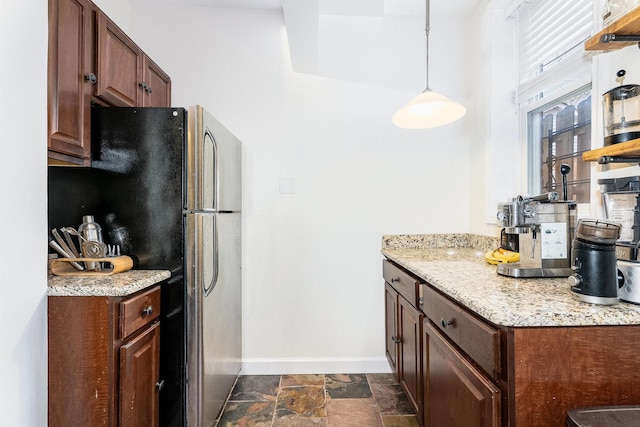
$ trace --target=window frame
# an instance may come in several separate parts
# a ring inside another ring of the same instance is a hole
[[[591,123],[592,149],[593,142],[598,140],[597,133],[603,127],[593,119],[599,115],[601,97],[593,91],[595,87],[591,74],[577,80],[561,89],[546,95],[542,98],[519,106],[519,127],[521,146],[521,152],[527,154],[521,157],[521,178],[526,187],[528,194],[535,195],[541,192],[540,178],[541,172],[541,160],[532,143],[532,124],[529,119],[532,113],[547,105],[553,104],[557,100],[578,92],[584,87],[591,86],[592,119]],[[599,193],[595,173],[595,169],[592,164],[590,176],[590,203],[582,203],[578,204],[579,211],[592,216],[595,206],[599,204],[597,198]],[[532,171],[534,167],[538,169],[537,174]]]

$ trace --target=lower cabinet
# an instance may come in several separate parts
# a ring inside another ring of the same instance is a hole
[[[385,341],[387,358],[395,376],[420,419],[422,418],[422,374],[421,367],[422,349],[420,345],[423,315],[416,307],[418,287],[420,283],[393,265],[385,261],[383,265],[386,284],[385,288],[386,314],[386,334]]]
[[[496,427],[500,425],[500,389],[489,380],[476,368],[433,326],[429,320],[424,319],[423,330],[424,402],[424,424],[433,427]]]
[[[398,310],[399,324],[400,329],[399,333],[400,341],[399,345],[400,349],[399,356],[399,377],[400,383],[405,391],[412,405],[416,410],[420,418],[422,406],[422,383],[421,360],[422,349],[420,344],[421,340],[421,328],[423,316],[420,312],[401,296],[399,296]]]
[[[48,339],[49,343],[48,422],[49,427],[64,426],[159,426],[159,394],[163,384],[159,376],[160,340],[160,287],[156,286],[125,297],[103,296],[53,296],[48,298]]]
[[[120,427],[159,426],[159,411],[157,393],[163,384],[159,381],[160,324],[156,322],[140,335],[120,347],[120,408],[119,413]]]
[[[398,357],[399,349],[398,345],[400,341],[398,337],[399,333],[398,320],[398,292],[387,283],[385,287],[385,350],[387,359],[394,374],[397,380],[400,381],[397,362],[398,362]]]
[[[565,427],[567,410],[578,407],[640,405],[640,325],[595,326],[511,327],[492,324],[394,263],[385,260],[383,264],[386,300],[386,338],[387,356],[391,366],[416,411],[420,424],[430,427],[493,427],[504,426],[527,427],[532,426]]]

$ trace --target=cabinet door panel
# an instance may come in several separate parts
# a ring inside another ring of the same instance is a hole
[[[143,59],[143,81],[144,87],[141,89],[143,93],[141,94],[142,100],[142,106],[157,107],[171,107],[171,82],[169,76],[144,54]]]
[[[425,415],[426,425],[433,427],[498,427],[500,423],[500,390],[477,369],[466,360],[429,321],[425,320],[423,327],[426,353],[425,358]]]
[[[386,355],[395,376],[398,381],[400,380],[397,366],[398,348],[397,338],[398,334],[397,322],[398,316],[397,309],[398,293],[390,286],[386,283],[385,288],[385,345]]]
[[[159,421],[158,392],[156,385],[159,381],[160,323],[155,323],[146,331],[129,342],[120,347],[120,427],[158,426]]]
[[[96,94],[99,97],[116,106],[126,106],[133,107],[138,106],[138,96],[139,90],[138,83],[142,80],[139,71],[143,52],[117,26],[102,13],[97,13],[97,44],[98,48],[97,57],[97,67],[98,73],[97,77]]]
[[[407,394],[407,396],[418,413],[422,407],[421,400],[422,378],[420,366],[421,360],[420,330],[422,321],[422,314],[406,300],[401,295],[398,299],[399,328],[400,328],[399,334],[401,342],[400,347],[400,359],[399,363],[400,381]]]
[[[88,100],[89,83],[84,81],[83,77],[89,70],[91,57],[92,7],[91,2],[84,0],[49,0],[48,94],[48,149],[59,154],[56,159],[70,161],[65,155],[80,159],[77,163],[89,158],[89,122],[90,106]]]

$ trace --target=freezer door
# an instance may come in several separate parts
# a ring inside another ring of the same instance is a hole
[[[187,166],[186,174],[187,178],[186,207],[188,211],[236,212],[241,210],[241,142],[209,113],[200,106],[189,107],[188,119]]]
[[[188,372],[188,393],[187,398],[188,426],[211,426],[219,414],[240,370],[241,362],[241,220],[239,212],[219,214],[190,214],[186,215],[187,235],[187,264],[191,268],[187,278],[188,300],[187,314],[188,336],[187,358]]]

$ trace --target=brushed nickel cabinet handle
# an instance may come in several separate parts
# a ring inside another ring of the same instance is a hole
[[[156,390],[159,391],[160,391],[164,388],[165,382],[164,380],[159,381],[161,382],[156,383]]]
[[[401,338],[400,338],[396,336],[392,336],[391,338],[394,343],[397,344],[401,343],[402,342]]]
[[[153,307],[151,305],[141,311],[143,312],[143,314],[148,316],[152,314],[153,312]]]

